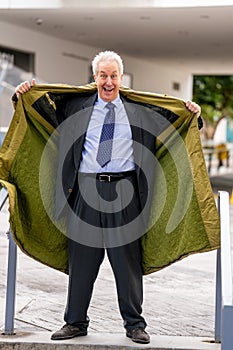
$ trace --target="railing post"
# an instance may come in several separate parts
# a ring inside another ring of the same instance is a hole
[[[216,343],[220,343],[221,341],[221,322],[222,302],[222,293],[221,274],[221,249],[220,247],[217,251],[216,271],[216,292],[215,311],[215,341]]]
[[[8,235],[9,242],[8,255],[8,264],[7,279],[6,298],[5,321],[4,335],[14,335],[14,324],[15,304],[15,300],[16,278],[17,255],[17,247],[13,239],[12,234],[9,228]],[[0,191],[0,212],[5,204],[8,197],[7,189],[3,188]]]
[[[7,335],[13,335],[14,333],[14,325],[15,303],[15,299],[16,281],[16,277],[17,255],[17,247],[13,239],[12,235],[11,230],[9,230],[8,235],[9,240],[8,259],[8,266],[7,281],[6,300],[5,321],[5,325],[4,334]]]

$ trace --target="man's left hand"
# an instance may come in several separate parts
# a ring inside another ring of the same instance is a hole
[[[196,115],[198,118],[201,114],[201,107],[196,103],[192,101],[188,100],[186,103],[186,107],[192,112],[196,114]]]

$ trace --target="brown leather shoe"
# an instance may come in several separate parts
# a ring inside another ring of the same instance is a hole
[[[87,330],[85,329],[80,329],[79,327],[70,325],[69,324],[65,324],[61,329],[52,334],[51,339],[52,340],[61,340],[68,339],[80,336],[84,336],[87,335]]]
[[[126,332],[126,336],[130,338],[131,338],[132,341],[137,343],[146,344],[150,343],[150,337],[148,333],[142,328],[138,328],[131,330],[127,330]]]

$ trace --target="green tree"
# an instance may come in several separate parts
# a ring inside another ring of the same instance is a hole
[[[208,76],[200,75],[198,76],[194,76],[193,89],[193,100],[201,106],[202,110],[202,116],[205,122],[206,126],[206,138],[213,138],[216,128],[219,122],[222,118],[227,117],[233,118],[233,76]]]

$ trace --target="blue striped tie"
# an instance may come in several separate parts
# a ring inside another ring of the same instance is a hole
[[[113,138],[115,123],[115,112],[114,110],[115,106],[113,103],[109,102],[105,107],[109,109],[105,117],[104,123],[102,129],[99,144],[97,155],[96,159],[102,168],[103,167],[108,163],[110,162],[112,153]]]

